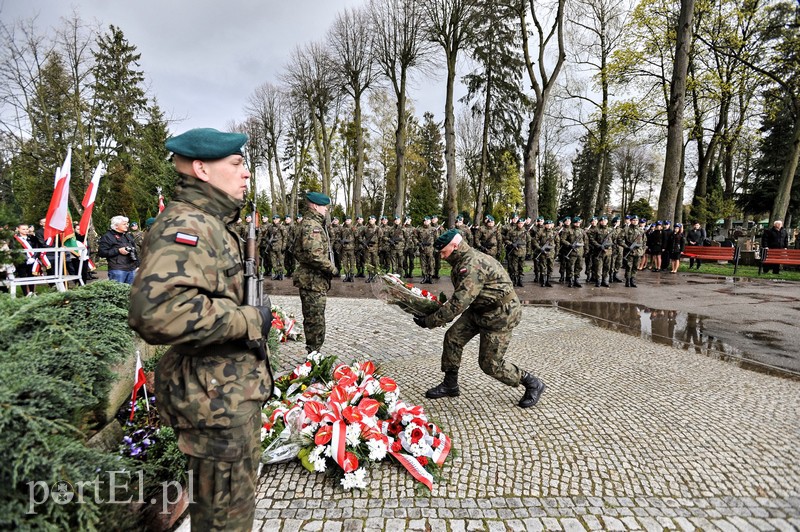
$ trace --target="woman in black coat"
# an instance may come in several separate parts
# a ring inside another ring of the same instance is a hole
[[[669,250],[670,256],[671,273],[677,273],[679,268],[681,255],[684,250],[686,243],[685,234],[681,223],[676,223],[672,236]]]
[[[648,236],[647,239],[648,252],[652,258],[652,271],[657,273],[661,268],[661,256],[663,249],[663,238],[662,234],[663,226],[661,221],[657,221],[655,228]]]

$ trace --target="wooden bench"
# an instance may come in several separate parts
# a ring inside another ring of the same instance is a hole
[[[704,260],[734,262],[734,275],[736,274],[740,257],[739,246],[732,247],[710,246],[696,246],[686,245],[682,254],[686,257]]]
[[[761,259],[759,265],[759,274],[762,273],[763,266],[776,265],[783,265],[800,266],[800,249],[765,248],[761,248]]]

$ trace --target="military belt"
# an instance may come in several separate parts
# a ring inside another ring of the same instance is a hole
[[[483,305],[471,305],[470,308],[474,311],[483,312],[497,308],[499,308],[514,301],[517,297],[516,293],[512,290],[499,300]]]
[[[247,346],[245,340],[239,341],[229,341],[222,344],[218,344],[207,346],[195,347],[184,345],[173,346],[173,348],[178,354],[189,356],[203,356],[207,355],[220,356],[224,356],[236,353],[242,353],[256,350]]]

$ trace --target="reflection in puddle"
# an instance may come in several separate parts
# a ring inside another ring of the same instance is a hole
[[[678,348],[719,359],[736,361],[742,368],[784,376],[800,377],[800,373],[791,367],[770,364],[759,360],[751,354],[724,341],[709,333],[704,326],[705,316],[679,311],[654,309],[641,305],[623,302],[581,301],[559,301],[539,300],[522,302],[531,305],[549,305],[576,313],[588,318],[597,326],[642,337],[657,343]],[[762,342],[772,348],[779,347],[762,337]],[[749,338],[759,340],[754,333],[749,333]]]

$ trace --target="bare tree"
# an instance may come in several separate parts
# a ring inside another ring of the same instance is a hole
[[[448,225],[453,227],[457,211],[456,196],[457,190],[455,157],[456,149],[454,105],[453,101],[457,61],[459,52],[464,45],[471,37],[471,26],[468,22],[476,5],[476,0],[426,0],[422,2],[428,23],[427,30],[428,38],[440,46],[444,51],[446,67],[446,90],[444,124],[446,177],[447,189],[445,205],[448,216]],[[481,217],[480,210],[483,206],[479,204],[477,217]]]
[[[362,121],[362,95],[373,83],[377,73],[374,67],[374,38],[371,31],[369,13],[363,9],[349,9],[338,15],[328,35],[333,57],[333,64],[343,90],[354,100],[353,118],[355,137],[356,161],[352,187],[352,207],[355,213],[362,213],[361,196],[363,185],[365,151]]]
[[[331,188],[331,155],[334,135],[338,126],[338,117],[340,98],[340,88],[331,57],[326,49],[319,43],[311,43],[302,48],[298,47],[292,52],[284,79],[294,97],[303,99],[307,102],[313,130],[313,140],[317,154],[323,193],[330,196]]]
[[[528,0],[527,5],[520,0],[519,11],[526,71],[534,93],[533,111],[524,152],[524,198],[527,216],[535,218],[538,214],[538,187],[536,170],[540,146],[540,137],[546,106],[555,82],[560,73],[566,58],[563,28],[565,16],[564,10],[565,0],[556,0],[555,9],[549,13],[550,19],[549,28],[545,32],[543,14],[537,11],[534,0]],[[535,30],[533,34],[536,57],[532,57],[529,39],[528,18],[529,16]],[[553,52],[556,56],[554,60],[547,60]]]
[[[402,215],[405,207],[405,159],[408,116],[407,101],[407,87],[411,70],[424,62],[427,54],[427,44],[424,39],[424,13],[420,4],[415,0],[371,0],[370,5],[371,22],[376,39],[376,61],[384,75],[390,83],[396,97],[397,117],[395,139],[396,164],[395,169],[395,202],[393,210],[396,216]]]
[[[270,180],[270,192],[272,212],[274,213],[278,210],[288,214],[286,200],[287,196],[286,187],[281,167],[278,150],[283,134],[283,114],[285,110],[285,95],[281,89],[270,83],[265,83],[258,87],[248,99],[246,111],[257,120],[259,125],[263,132],[264,161],[267,167]],[[273,179],[277,177],[277,189]]]

